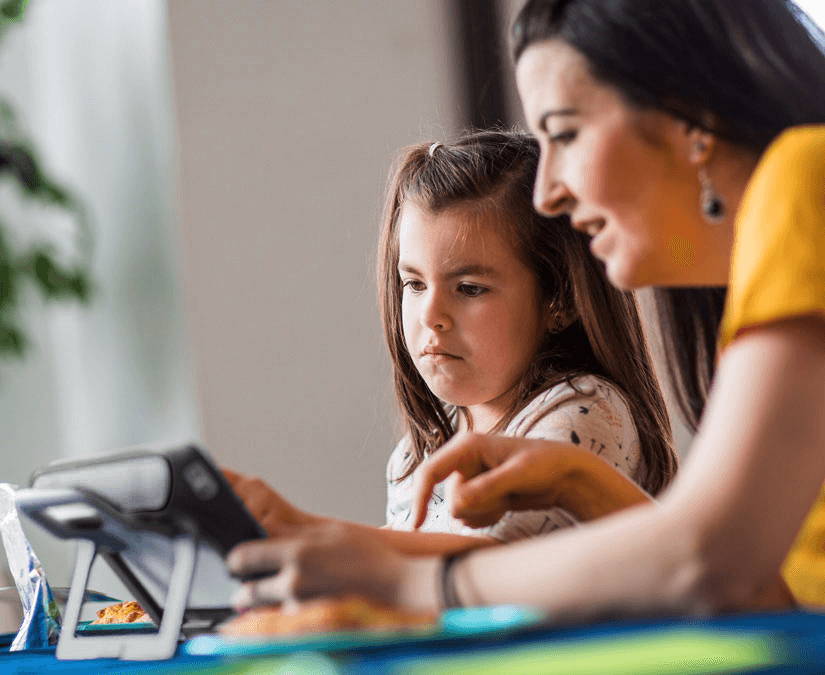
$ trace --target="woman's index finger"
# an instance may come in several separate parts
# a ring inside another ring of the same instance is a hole
[[[458,471],[466,477],[475,475],[483,469],[478,457],[477,450],[481,437],[477,435],[462,435],[451,440],[422,462],[416,470],[413,477],[413,493],[411,506],[413,527],[417,528],[422,525],[426,516],[428,502],[436,485],[442,482],[453,472]]]

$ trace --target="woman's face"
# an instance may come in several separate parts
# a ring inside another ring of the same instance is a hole
[[[583,56],[565,43],[552,40],[530,46],[517,61],[517,84],[527,120],[541,147],[541,159],[535,187],[534,203],[537,210],[547,215],[569,213],[573,226],[592,235],[591,250],[604,263],[611,282],[620,288],[635,288],[650,285],[706,285],[727,274],[726,259],[718,250],[718,238],[701,216],[696,160],[692,156],[692,136],[687,124],[662,112],[636,109],[625,102],[616,90],[593,79]]]

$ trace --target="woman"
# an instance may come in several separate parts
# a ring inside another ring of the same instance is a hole
[[[787,579],[803,602],[825,602],[825,572],[819,494],[825,475],[825,123],[825,60],[822,37],[788,1],[764,0],[736,3],[720,0],[531,0],[519,16],[514,29],[518,87],[528,122],[543,149],[534,203],[543,214],[569,213],[574,226],[592,235],[591,251],[604,262],[612,283],[623,288],[728,286],[716,372],[688,462],[658,505],[645,504],[555,536],[449,558],[405,559],[375,544],[331,531],[238,548],[228,561],[235,570],[251,572],[283,565],[285,572],[245,587],[239,602],[355,590],[411,606],[516,602],[543,605],[559,620],[636,612],[700,613],[779,604],[786,600],[776,576],[784,560]],[[558,444],[555,462],[546,442],[467,435],[453,439],[417,470],[419,516],[432,485],[458,470],[453,513],[471,523],[489,522],[508,509],[552,504],[568,491],[604,490],[615,473]],[[712,347],[696,350],[693,367],[680,381],[698,382],[712,357]],[[700,412],[701,386],[688,402]],[[814,505],[808,526],[794,543],[803,520]],[[693,318],[699,329],[714,317]]]

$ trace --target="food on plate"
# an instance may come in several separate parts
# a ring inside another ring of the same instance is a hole
[[[152,621],[148,614],[147,615],[138,602],[134,601],[125,601],[107,607],[97,612],[97,618],[90,623],[96,625],[107,624],[140,623],[148,623]]]
[[[377,629],[381,630],[400,629],[424,629],[434,627],[437,621],[437,615],[425,612],[415,612],[377,604],[359,596],[352,595],[336,598],[325,598],[308,601],[288,607],[272,606],[254,608],[246,611],[222,626],[220,631],[226,636],[258,636]]]

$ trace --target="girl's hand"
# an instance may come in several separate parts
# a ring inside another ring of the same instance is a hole
[[[261,604],[288,602],[316,597],[357,593],[384,604],[405,606],[414,609],[436,609],[438,605],[436,574],[438,563],[437,558],[415,559],[405,557],[373,535],[338,523],[296,527],[278,527],[277,538],[243,543],[234,548],[227,557],[227,566],[234,575],[244,577],[272,572],[271,576],[244,583],[232,601],[238,610]]]
[[[299,526],[322,522],[322,518],[309,514],[298,509],[286,500],[261,479],[240,474],[227,469],[222,469],[223,473],[234,490],[250,512],[267,532],[271,536],[283,525]]]
[[[634,483],[592,453],[562,442],[465,433],[457,435],[419,466],[414,476],[413,513],[415,527],[419,527],[425,519],[427,503],[435,485],[452,475],[449,493],[454,516],[473,528],[494,524],[509,510],[542,510],[559,506],[583,521],[590,520],[629,506],[649,501],[650,497]]]

